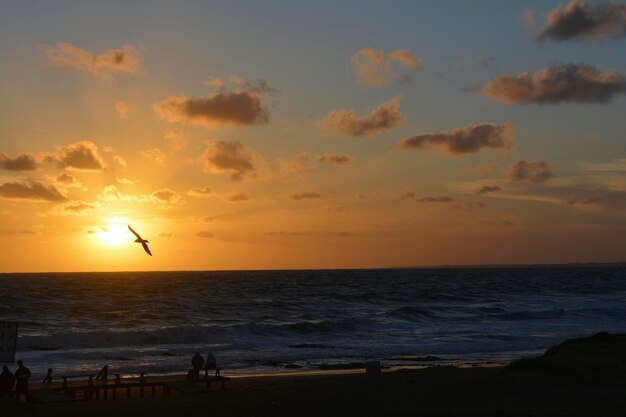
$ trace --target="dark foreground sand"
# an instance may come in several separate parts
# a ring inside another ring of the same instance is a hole
[[[626,416],[626,387],[622,384],[606,384],[575,382],[548,375],[525,372],[510,373],[500,368],[467,368],[438,367],[419,370],[402,370],[383,374],[381,384],[369,384],[364,375],[348,375],[244,378],[231,381],[225,391],[215,390],[206,393],[152,398],[109,401],[78,401],[73,403],[11,406],[0,410],[0,415],[41,416],[131,417],[144,416],[401,416],[407,415],[436,416]]]
[[[173,416],[177,417],[200,416],[474,416],[626,416],[626,376],[617,371],[605,378],[597,373],[588,378],[586,364],[584,375],[572,371],[571,352],[566,352],[568,372],[563,373],[558,366],[527,365],[515,367],[473,368],[437,367],[418,370],[401,370],[383,373],[380,384],[369,384],[365,374],[268,376],[232,379],[225,390],[213,390],[207,393],[153,398],[106,401],[79,401],[72,403],[33,405],[18,405],[6,403],[0,406],[0,416],[70,416],[101,417]],[[599,340],[597,344],[604,347],[606,340]],[[560,356],[552,354],[549,358],[556,358]]]

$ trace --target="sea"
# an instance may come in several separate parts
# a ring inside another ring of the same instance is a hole
[[[292,372],[357,367],[366,362],[380,361],[383,366],[478,365],[505,363],[514,359],[542,354],[546,349],[565,340],[601,332],[626,332],[626,266],[557,266],[405,269],[163,272],[0,274],[0,321],[19,322],[16,359],[22,359],[36,379],[52,367],[56,376],[94,375],[106,364],[110,373],[159,375],[184,374],[190,369],[193,352],[212,353],[225,375]]]

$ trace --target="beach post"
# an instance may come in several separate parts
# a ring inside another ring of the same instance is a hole
[[[381,377],[381,368],[380,361],[373,361],[365,363],[365,367],[367,378],[369,383],[375,384],[380,383]]]
[[[86,398],[91,400],[93,397],[93,392],[96,391],[97,393],[98,399],[99,397],[99,392],[94,389],[93,375],[89,375],[88,380],[88,387],[86,391]]]
[[[139,380],[140,386],[140,398],[144,398],[144,394],[145,378],[145,372],[141,372]]]

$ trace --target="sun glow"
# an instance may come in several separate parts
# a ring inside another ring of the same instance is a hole
[[[133,241],[134,237],[127,227],[125,219],[113,218],[114,219],[109,219],[108,224],[104,226],[100,226],[96,235],[99,241],[103,244],[110,246],[118,246]]]

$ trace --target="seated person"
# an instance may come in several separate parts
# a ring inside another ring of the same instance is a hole
[[[0,375],[0,397],[10,396],[14,386],[15,382],[15,378],[13,374],[8,368],[7,366],[3,366],[2,371]]]
[[[208,371],[214,369],[215,371],[215,376],[220,376],[220,368],[217,367],[216,360],[214,356],[209,352],[206,359],[204,367],[205,375],[206,378],[208,375]]]

